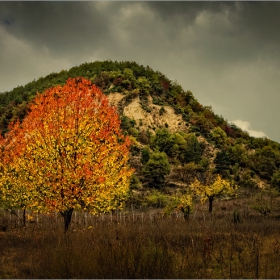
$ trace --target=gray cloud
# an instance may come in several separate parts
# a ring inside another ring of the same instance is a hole
[[[21,40],[26,42],[35,47],[46,47],[55,56],[64,55],[70,55],[74,52],[82,52],[92,48],[100,47],[108,35],[106,22],[96,8],[94,2],[85,2],[81,3],[77,2],[30,2],[7,2],[1,19],[6,31]],[[1,3],[0,6],[5,5]]]
[[[209,1],[204,2],[202,1],[189,1],[191,2],[183,1],[177,2],[175,6],[173,1],[169,1],[163,2],[151,1],[153,2],[145,2],[149,7],[154,10],[155,13],[160,15],[163,20],[172,20],[176,17],[183,17],[185,22],[191,24],[196,18],[199,13],[206,10],[212,13],[222,12],[226,7],[233,5],[231,3],[223,2],[215,1],[217,2]]]
[[[231,2],[212,1],[144,2],[95,1],[91,2],[54,2],[0,2],[0,92],[28,82],[41,76],[87,62],[98,60],[132,60],[144,65],[148,65],[180,83],[185,90],[191,90],[196,98],[204,105],[211,105],[217,114],[222,114],[225,119],[248,121],[255,131],[262,132],[274,140],[280,141],[277,121],[280,116],[278,105],[280,103],[279,90],[280,59],[278,53],[280,46],[280,38],[278,30],[280,23],[280,2]]]

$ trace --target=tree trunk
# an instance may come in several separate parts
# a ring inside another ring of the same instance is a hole
[[[22,221],[23,227],[26,227],[26,208],[24,208],[23,211]]]
[[[209,213],[212,213],[213,204],[214,198],[215,197],[211,196],[209,198]]]
[[[66,233],[68,231],[70,223],[71,223],[72,214],[74,209],[72,208],[67,210],[66,210],[62,212],[59,213],[63,216],[64,220],[64,233]]]
[[[188,221],[189,220],[189,216],[191,211],[190,210],[190,205],[189,207],[188,205],[186,209],[182,208],[181,209],[182,213],[183,211],[183,215],[184,219]]]

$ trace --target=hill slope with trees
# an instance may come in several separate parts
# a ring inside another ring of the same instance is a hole
[[[53,73],[7,92],[0,93],[0,130],[4,135],[8,130],[9,123],[13,122],[18,119],[23,120],[37,92],[41,93],[47,89],[59,85],[64,85],[68,78],[81,77],[87,78],[106,94],[112,104],[116,106],[121,119],[121,127],[125,135],[129,135],[133,143],[130,153],[130,164],[135,170],[131,183],[131,194],[129,202],[135,205],[143,205],[143,197],[146,197],[145,204],[156,207],[164,204],[166,196],[178,192],[183,193],[196,179],[205,184],[215,175],[219,174],[224,179],[230,181],[232,185],[237,185],[245,192],[272,187],[280,189],[280,144],[267,138],[257,138],[253,137],[233,124],[228,123],[223,117],[215,114],[210,106],[204,106],[197,101],[191,91],[185,91],[176,81],[172,81],[163,74],[150,68],[131,62],[96,61],[92,63],[86,63],[58,73]]]

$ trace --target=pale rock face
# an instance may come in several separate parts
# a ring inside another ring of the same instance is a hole
[[[117,107],[118,103],[123,99],[124,95],[120,93],[116,92],[117,93],[112,93],[107,96],[110,104],[113,106]]]
[[[144,129],[165,127],[166,124],[168,124],[168,128],[170,132],[175,132],[182,131],[188,133],[189,126],[185,124],[187,123],[182,119],[182,116],[176,114],[171,106],[164,106],[165,111],[161,116],[159,112],[162,106],[158,105],[152,103],[152,97],[149,97],[147,105],[151,110],[151,112],[148,112],[143,109],[139,98],[138,96],[124,108],[123,114],[131,119],[133,119],[136,121],[136,125]],[[206,146],[205,148],[204,155],[210,158],[210,167],[214,168],[215,166],[213,162],[215,157],[218,150],[212,145],[208,143],[204,137],[200,136],[198,138],[198,142],[204,142]],[[118,108],[118,104],[121,102],[125,95],[115,92],[117,93],[109,93],[108,97],[110,104]],[[150,129],[151,133],[155,133],[153,129]]]
[[[142,108],[139,97],[136,97],[133,101],[124,108],[123,114],[128,117],[135,120],[138,126],[140,126],[143,128],[148,128],[149,126],[153,128],[165,127],[166,123],[168,125],[168,129],[172,132],[179,131],[187,131],[188,129],[185,122],[183,120],[181,115],[176,115],[173,108],[169,106],[164,106],[165,111],[162,115],[158,114],[162,106],[156,105],[152,103],[152,99],[153,98],[149,97],[148,102],[148,106],[151,110],[151,112],[147,112]],[[118,93],[112,93],[108,95],[109,102],[113,105],[117,107],[117,105],[122,99],[125,95]]]

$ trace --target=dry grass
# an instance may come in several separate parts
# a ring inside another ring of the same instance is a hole
[[[216,213],[211,216],[205,210],[207,206],[200,207],[195,214],[191,215],[190,219],[187,223],[182,217],[169,217],[151,216],[151,213],[140,214],[132,219],[132,215],[120,218],[108,216],[84,221],[74,221],[68,233],[64,235],[61,219],[44,220],[41,224],[31,223],[24,229],[14,221],[2,216],[2,225],[7,224],[5,231],[0,232],[0,246],[1,250],[0,265],[0,278],[139,278],[280,278],[280,233],[279,229],[280,223],[276,215],[267,217],[255,214],[246,208],[246,201],[236,200],[229,202],[220,202],[215,204]],[[241,222],[233,223],[233,212],[235,208],[239,210]]]

